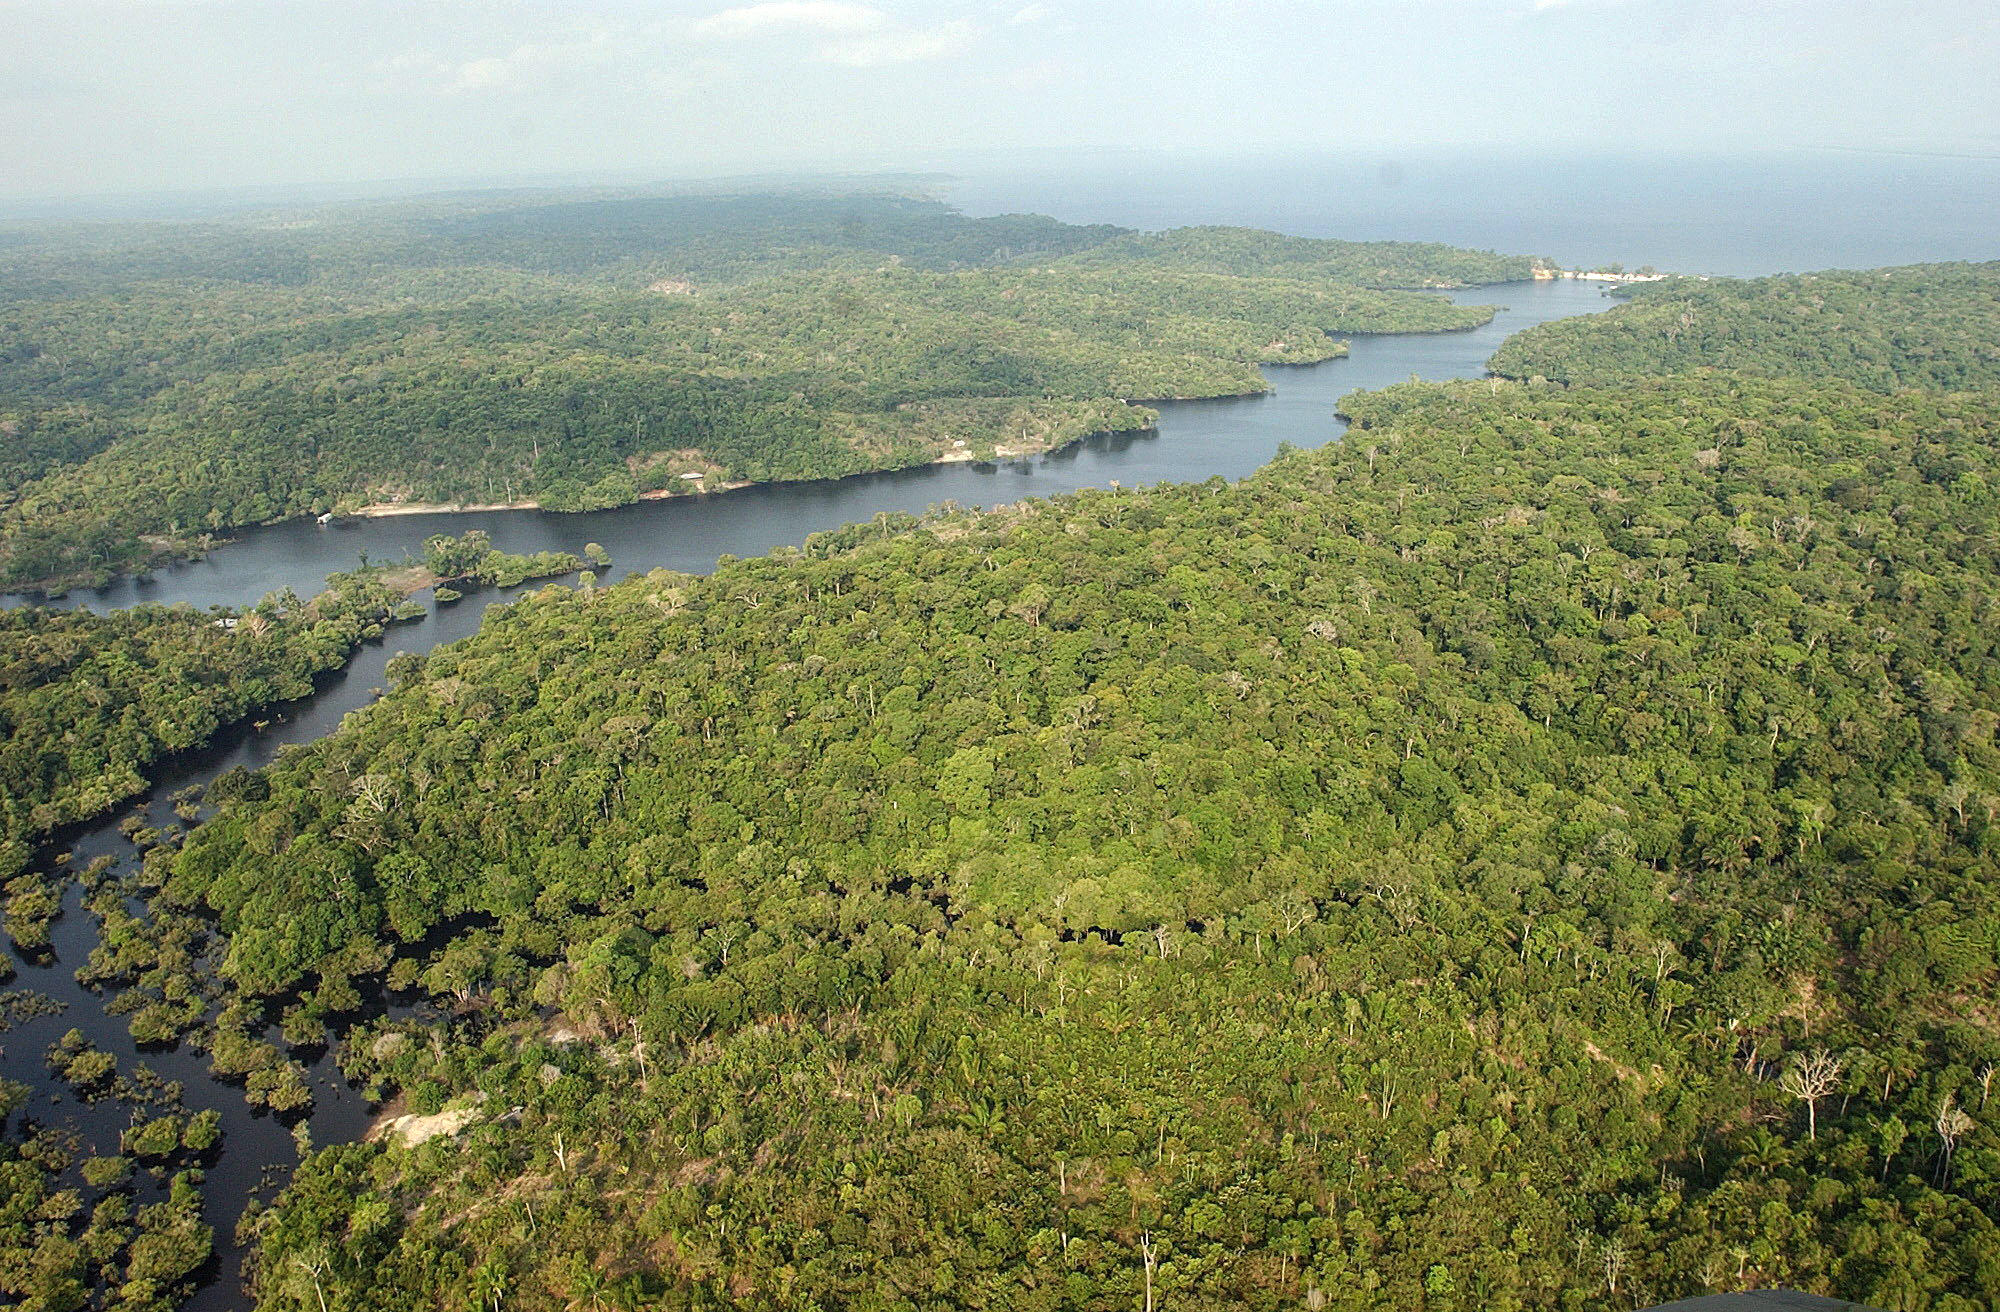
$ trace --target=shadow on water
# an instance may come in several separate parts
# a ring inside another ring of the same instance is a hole
[[[576,550],[594,540],[613,554],[605,579],[658,567],[705,573],[722,555],[751,556],[885,511],[917,514],[946,501],[974,507],[1105,486],[1242,478],[1269,461],[1283,444],[1315,447],[1340,436],[1335,404],[1349,391],[1422,378],[1477,377],[1503,337],[1533,323],[1607,308],[1600,291],[1589,283],[1513,283],[1457,294],[1456,300],[1507,305],[1490,325],[1467,332],[1421,336],[1357,335],[1350,356],[1318,365],[1267,367],[1273,390],[1256,396],[1161,403],[1159,427],[1151,432],[1096,435],[1055,453],[994,464],[958,463],[812,483],[773,485],[571,515],[518,511],[390,517],[320,527],[309,520],[250,529],[210,557],[65,598],[55,604],[107,609],[145,603],[241,606],[284,587],[309,596],[329,573],[352,568],[362,555],[376,562],[401,560],[431,534],[481,528],[508,551]],[[130,1111],[111,1098],[84,1104],[40,1063],[42,1051],[72,1027],[115,1056],[124,1074],[141,1064],[182,1085],[189,1110],[217,1110],[225,1136],[203,1182],[207,1221],[217,1230],[215,1270],[187,1307],[197,1312],[223,1312],[248,1306],[237,1277],[244,1254],[233,1243],[234,1226],[251,1197],[270,1195],[297,1160],[291,1121],[250,1108],[237,1087],[210,1077],[205,1055],[188,1047],[142,1051],[102,996],[80,985],[73,976],[96,942],[96,921],[71,878],[46,958],[20,957],[13,989],[31,989],[63,1003],[60,1014],[23,1021],[4,1036],[8,1076],[32,1085],[29,1115],[73,1129],[96,1153],[115,1152]],[[313,741],[375,698],[389,660],[399,651],[426,651],[476,631],[484,608],[541,585],[473,592],[363,645],[344,668],[320,676],[311,697],[263,712],[264,730],[244,723],[156,767],[150,791],[95,823],[79,826],[50,849],[70,852],[69,871],[108,855],[123,867],[136,857],[117,823],[135,812],[156,829],[177,823],[170,797],[237,768],[267,765],[284,745]],[[307,1052],[316,1102],[307,1122],[315,1145],[358,1139],[374,1113],[361,1092],[344,1081],[328,1051]]]

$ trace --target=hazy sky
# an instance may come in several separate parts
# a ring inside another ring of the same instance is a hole
[[[948,168],[971,151],[1133,147],[1201,152],[1424,148],[1710,150],[1809,146],[2000,155],[2000,5],[1993,0],[1122,0],[780,0],[742,5],[629,0],[0,0],[0,191],[17,196],[379,179],[737,171],[771,167]]]

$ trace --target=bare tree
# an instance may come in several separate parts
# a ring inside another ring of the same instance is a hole
[[[1368,892],[1379,901],[1390,914],[1400,928],[1409,929],[1418,916],[1418,896],[1409,881],[1382,881],[1368,884]]]
[[[1139,1241],[1145,1275],[1144,1312],[1154,1312],[1155,1304],[1154,1277],[1158,1262],[1158,1252],[1154,1245],[1150,1230],[1141,1234]]]
[[[351,787],[354,798],[374,812],[379,814],[387,811],[391,798],[389,778],[378,774],[368,774],[354,780]]]
[[[1940,1181],[1941,1186],[1949,1183],[1953,1155],[1958,1141],[1976,1125],[1973,1119],[1957,1105],[1952,1094],[1947,1093],[1941,1101],[1935,1125],[1943,1147]]]
[[[328,1259],[323,1251],[314,1249],[310,1257],[301,1253],[293,1253],[292,1260],[295,1270],[307,1276],[316,1296],[320,1312],[327,1312],[327,1304],[321,1279],[329,1267]]]
[[[1809,1138],[1816,1139],[1816,1112],[1817,1100],[1837,1090],[1844,1065],[1840,1059],[1822,1049],[1808,1055],[1795,1056],[1792,1065],[1781,1078],[1780,1087],[1807,1106],[1809,1118]]]
[[[648,1058],[646,1042],[638,1018],[633,1018],[627,1022],[633,1037],[633,1054],[640,1071],[642,1086],[648,1077]]]
[[[1616,1295],[1619,1281],[1627,1266],[1627,1253],[1620,1239],[1614,1235],[1604,1242],[1599,1255],[1608,1293]]]
[[[1306,922],[1317,916],[1317,905],[1297,890],[1290,890],[1279,899],[1276,908],[1286,935],[1295,934]]]
[[[1798,1016],[1802,1023],[1804,1036],[1810,1038],[1811,1024],[1819,1009],[1819,983],[1815,977],[1801,972],[1790,975],[1787,982],[1793,994],[1793,1004],[1782,1014]]]
[[[1396,1096],[1397,1077],[1395,1072],[1386,1063],[1378,1062],[1375,1066],[1375,1073],[1380,1081],[1375,1100],[1379,1106],[1379,1118],[1386,1121],[1392,1111]]]

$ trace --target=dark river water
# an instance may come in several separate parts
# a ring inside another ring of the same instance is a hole
[[[1506,335],[1535,323],[1607,308],[1597,284],[1566,281],[1499,285],[1453,294],[1458,301],[1506,306],[1491,324],[1470,332],[1420,336],[1356,335],[1350,357],[1318,365],[1266,368],[1274,390],[1254,397],[1163,404],[1156,432],[1095,437],[1051,455],[993,465],[954,464],[824,482],[768,486],[573,515],[520,511],[394,517],[318,526],[308,521],[250,529],[208,558],[53,602],[107,610],[141,603],[243,606],[278,588],[315,592],[326,575],[359,563],[399,561],[429,534],[481,528],[507,551],[578,550],[589,540],[604,544],[614,559],[605,579],[659,567],[704,572],[722,555],[751,556],[887,510],[917,513],[945,501],[986,506],[1119,482],[1125,486],[1246,476],[1271,459],[1282,443],[1311,448],[1340,436],[1335,404],[1347,392],[1410,380],[1481,376],[1486,358]],[[64,1003],[63,1013],[22,1023],[1,1037],[5,1074],[35,1087],[31,1115],[73,1128],[98,1152],[113,1152],[130,1115],[120,1102],[78,1103],[41,1063],[45,1048],[72,1026],[118,1058],[121,1073],[143,1064],[183,1084],[190,1109],[214,1108],[223,1116],[224,1144],[205,1181],[207,1212],[221,1254],[213,1276],[188,1307],[208,1312],[245,1307],[231,1231],[250,1197],[269,1197],[298,1158],[291,1123],[250,1109],[236,1088],[209,1079],[205,1055],[185,1049],[140,1052],[119,1018],[72,976],[94,945],[96,925],[72,880],[49,959],[20,959],[11,989],[33,989]],[[205,748],[161,764],[152,793],[68,839],[74,870],[100,855],[132,859],[116,822],[140,809],[156,827],[174,822],[168,796],[234,768],[264,766],[283,744],[317,739],[374,698],[388,660],[399,651],[423,651],[473,633],[486,606],[519,594],[516,589],[476,591],[362,647],[347,666],[320,679],[314,697],[268,712],[268,728],[238,727]],[[307,1125],[316,1145],[354,1139],[366,1128],[372,1109],[322,1055],[313,1065],[316,1103]]]

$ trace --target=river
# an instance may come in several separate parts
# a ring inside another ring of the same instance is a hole
[[[1477,377],[1500,340],[1531,324],[1608,308],[1596,284],[1556,281],[1498,285],[1452,294],[1455,300],[1506,306],[1489,325],[1468,332],[1430,335],[1355,335],[1350,356],[1318,365],[1266,367],[1273,390],[1257,396],[1161,404],[1159,425],[1150,433],[1099,436],[1047,455],[997,464],[950,464],[822,482],[772,485],[574,515],[511,511],[358,519],[321,527],[309,520],[250,529],[207,558],[68,596],[52,604],[106,609],[144,603],[241,606],[283,587],[308,595],[330,574],[360,561],[397,562],[433,533],[482,529],[508,551],[575,550],[594,540],[613,554],[605,579],[658,568],[705,572],[723,555],[751,556],[884,511],[919,513],[942,502],[990,505],[1102,486],[1242,478],[1269,461],[1282,443],[1311,448],[1339,437],[1336,401],[1350,391],[1420,378]],[[207,1219],[218,1235],[213,1275],[186,1307],[196,1312],[224,1312],[249,1305],[236,1275],[243,1255],[231,1241],[236,1221],[252,1196],[269,1197],[297,1159],[290,1123],[250,1109],[235,1087],[209,1079],[205,1055],[187,1049],[139,1051],[122,1021],[73,978],[95,943],[96,923],[71,880],[49,959],[17,959],[19,976],[4,988],[35,990],[64,1003],[62,1014],[25,1021],[3,1035],[6,1073],[36,1090],[30,1114],[71,1127],[98,1152],[114,1152],[129,1113],[114,1100],[80,1104],[40,1061],[46,1047],[73,1026],[118,1058],[121,1073],[143,1064],[183,1084],[189,1109],[214,1108],[223,1117],[224,1143],[204,1182]],[[285,744],[312,741],[374,698],[388,660],[399,651],[422,651],[472,634],[486,605],[506,601],[524,589],[475,591],[363,646],[346,666],[317,680],[315,696],[270,712],[266,730],[239,725],[206,747],[160,764],[151,793],[67,838],[73,870],[104,854],[129,861],[133,851],[116,824],[138,809],[154,827],[174,823],[169,795],[237,767],[260,768]],[[316,1104],[307,1124],[316,1145],[355,1139],[366,1128],[372,1110],[322,1054],[312,1066]]]

